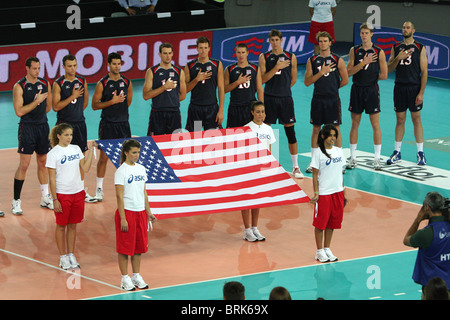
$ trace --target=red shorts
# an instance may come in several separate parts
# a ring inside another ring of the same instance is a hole
[[[334,22],[332,21],[324,23],[317,22],[313,21],[311,21],[310,30],[308,41],[317,45],[318,45],[318,42],[316,38],[317,33],[321,31],[325,31],[329,33],[333,39],[333,43],[335,42],[334,27]]]
[[[57,198],[61,204],[62,212],[55,212],[56,222],[58,225],[65,226],[68,224],[73,224],[80,223],[84,219],[85,197],[85,190],[75,194],[57,194]]]
[[[128,232],[121,231],[121,225],[119,212],[117,208],[115,215],[116,241],[116,248],[118,253],[131,256],[138,254],[144,253],[148,251],[148,227],[147,214],[145,210],[139,212],[133,211],[125,210],[125,215],[128,225]]]
[[[321,230],[328,229],[340,229],[343,220],[344,202],[344,191],[328,195],[320,195],[315,207],[314,213],[313,226]]]

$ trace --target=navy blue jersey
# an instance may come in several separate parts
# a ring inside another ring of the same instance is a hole
[[[212,75],[210,78],[197,83],[193,90],[191,92],[191,103],[198,105],[213,105],[217,104],[217,97],[216,93],[218,84],[217,81],[218,74],[219,60],[210,58],[210,60],[204,63],[200,63],[197,58],[187,63],[191,82],[197,76],[199,72],[207,72],[211,71]]]
[[[36,98],[36,97],[40,90],[42,94],[48,92],[49,85],[48,81],[42,78],[38,77],[37,81],[34,84],[27,81],[25,77],[16,82],[21,86],[23,90],[23,106],[27,105],[33,102]],[[36,108],[21,117],[20,123],[42,124],[47,122],[47,98],[36,107]]]
[[[251,80],[241,84],[230,92],[230,102],[234,104],[241,105],[249,105],[251,102],[256,100],[255,96],[257,89],[256,79],[257,79],[258,66],[256,64],[249,62],[249,64],[242,68],[238,66],[237,62],[227,67],[229,74],[229,82],[232,83],[238,79],[240,75],[245,76],[251,75]]]
[[[265,83],[264,93],[268,95],[274,96],[285,97],[291,96],[291,66],[289,66],[276,72],[274,76],[270,80]],[[281,61],[288,60],[292,60],[293,53],[285,51],[278,55],[274,54],[272,51],[264,52],[266,71],[267,72],[274,68],[279,60]]]
[[[115,91],[118,96],[122,93],[125,95],[128,95],[128,88],[130,84],[130,80],[122,75],[117,81],[115,81],[109,78],[109,73],[100,80],[100,82],[103,86],[103,93],[100,101],[103,102],[111,100]],[[109,122],[123,122],[128,121],[129,117],[127,96],[123,102],[112,105],[102,110],[101,115],[101,119],[105,120]]]
[[[175,111],[179,110],[180,104],[179,98],[180,94],[180,80],[181,70],[179,67],[172,65],[167,69],[162,68],[159,64],[152,67],[151,66],[151,70],[153,74],[153,78],[152,89],[156,89],[164,85],[167,80],[170,79],[173,81],[177,81],[177,85],[176,88],[166,90],[162,93],[152,99],[152,109],[159,110],[171,111]]]
[[[353,75],[353,83],[358,86],[371,86],[376,84],[378,80],[380,68],[379,65],[379,58],[376,61],[364,66],[360,71]],[[374,45],[368,50],[364,50],[361,44],[357,46],[353,47],[354,57],[354,66],[355,66],[362,62],[366,54],[375,54],[379,57],[381,50],[378,46]]]
[[[404,84],[411,84],[420,85],[421,81],[420,56],[421,50],[424,49],[424,45],[416,41],[409,45],[402,42],[397,43],[393,45],[395,58],[402,49],[412,51],[412,55],[407,58],[400,61],[399,62],[396,68],[396,74],[395,83]]]
[[[71,101],[66,107],[57,112],[57,121],[60,123],[65,122],[70,123],[79,122],[83,122],[85,119],[83,111],[85,93],[79,97]],[[61,100],[64,100],[71,96],[74,88],[79,89],[77,88],[84,87],[86,82],[85,78],[76,75],[73,81],[66,80],[64,76],[62,76],[55,80],[55,83],[60,87],[61,91]]]
[[[314,96],[321,96],[334,97],[338,95],[338,90],[340,86],[340,82],[341,78],[338,69],[338,64],[340,57],[333,53],[326,57],[322,57],[319,53],[314,55],[310,58],[313,74],[314,75],[320,71],[325,61],[325,65],[335,64],[335,68],[331,71],[318,79],[314,84]]]

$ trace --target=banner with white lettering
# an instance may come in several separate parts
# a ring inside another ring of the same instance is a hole
[[[413,38],[418,42],[422,43],[426,47],[428,62],[428,75],[432,77],[450,80],[450,37],[439,35],[415,32]],[[372,42],[384,50],[387,59],[389,59],[390,54],[393,44],[403,40],[402,30],[398,28],[380,27],[380,29],[375,29],[372,38]],[[359,28],[362,23],[354,23],[354,45],[361,45],[360,30]]]
[[[313,54],[314,48],[313,44],[308,42],[308,38],[310,26],[309,22],[304,23],[286,24],[259,26],[240,28],[225,29],[213,30],[213,51],[212,56],[222,61],[225,67],[237,61],[235,52],[235,48],[238,43],[243,43],[247,44],[249,50],[248,61],[258,63],[259,55],[264,52],[272,50],[268,39],[269,32],[273,29],[281,31],[283,39],[282,46],[284,50],[289,51],[296,55],[298,64],[302,64],[306,63],[308,58]]]
[[[206,36],[212,41],[212,31],[203,32],[192,32],[142,36],[73,41],[0,47],[0,91],[12,90],[13,84],[26,75],[25,62],[28,57],[34,56],[40,59],[40,76],[52,82],[64,73],[62,66],[62,58],[69,53],[76,56],[78,66],[77,73],[86,78],[88,83],[95,83],[108,72],[107,65],[107,55],[111,52],[118,52],[122,55],[123,63],[121,71],[125,76],[131,79],[141,79],[145,77],[146,69],[160,62],[158,54],[160,43],[167,42],[172,44],[174,48],[173,62],[179,66],[184,67],[187,62],[197,56],[196,39],[200,36]]]

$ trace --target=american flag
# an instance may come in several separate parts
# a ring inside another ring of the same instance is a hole
[[[308,197],[265,147],[249,127],[203,131],[146,137],[132,137],[141,143],[139,163],[145,167],[147,172],[147,190],[149,197],[149,204],[153,214],[159,219],[242,210],[308,202]],[[126,139],[98,140],[98,144],[115,166],[119,168],[122,144]]]

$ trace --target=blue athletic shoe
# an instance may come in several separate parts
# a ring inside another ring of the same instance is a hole
[[[401,162],[401,152],[394,150],[393,154],[390,157],[387,161],[386,164],[389,165]]]
[[[426,165],[426,159],[424,154],[425,153],[421,151],[417,153],[417,164],[420,165]]]

